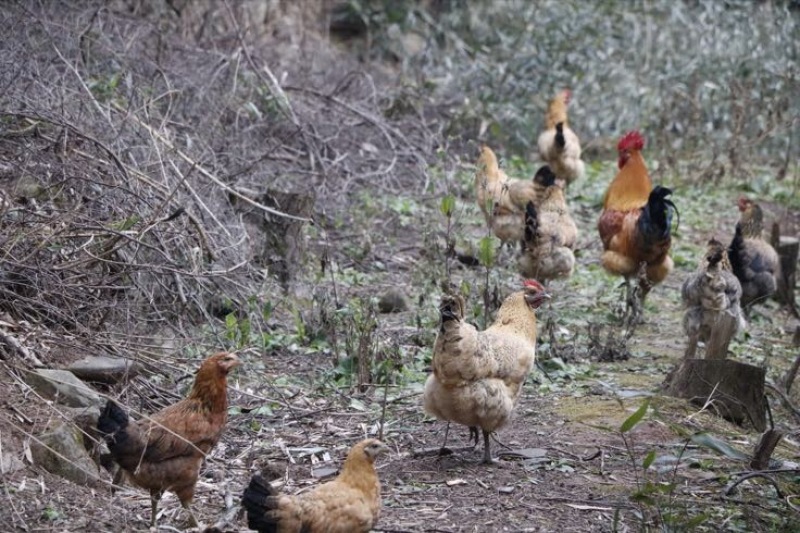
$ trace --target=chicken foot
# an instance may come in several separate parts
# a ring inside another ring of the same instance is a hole
[[[456,451],[474,450],[477,446],[480,439],[480,435],[478,427],[474,426],[469,426],[469,439],[471,443],[471,446],[466,447],[455,450],[447,448],[446,444],[448,439],[450,424],[449,420],[446,426],[444,442],[440,448],[438,455],[441,456],[451,455]]]

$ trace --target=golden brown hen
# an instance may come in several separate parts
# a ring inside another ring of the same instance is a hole
[[[203,460],[220,438],[227,420],[227,374],[240,363],[239,357],[230,353],[218,353],[206,359],[201,365],[188,397],[138,422],[131,422],[125,411],[109,399],[98,421],[97,428],[104,437],[114,460],[132,483],[150,491],[151,499],[151,527],[155,527],[158,503],[164,491],[174,492],[189,514],[192,525],[197,527],[197,521],[189,507]]]
[[[260,476],[253,476],[243,495],[243,505],[247,511],[248,527],[262,533],[366,533],[374,527],[378,519],[381,505],[380,484],[374,464],[377,457],[390,449],[377,439],[365,439],[352,447],[337,478],[321,485],[311,491],[295,496],[281,495]]]
[[[433,370],[425,384],[423,401],[425,411],[439,419],[469,426],[477,441],[477,428],[482,428],[484,440],[484,463],[492,463],[489,435],[507,423],[521,394],[522,387],[535,361],[536,339],[536,321],[535,310],[550,296],[539,282],[526,279],[522,290],[509,295],[498,310],[494,323],[484,331],[479,331],[465,320],[463,298],[457,294],[444,296],[440,305],[441,325],[434,346],[432,364]]]

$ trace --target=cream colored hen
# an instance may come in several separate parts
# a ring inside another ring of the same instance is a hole
[[[563,90],[557,94],[549,104],[545,124],[545,129],[540,135],[537,143],[540,157],[550,166],[557,177],[569,184],[584,174],[585,165],[581,159],[581,148],[579,139],[568,124],[567,109],[572,93],[568,90]]]
[[[528,203],[525,214],[525,229],[522,250],[518,259],[518,268],[522,276],[540,279],[545,282],[556,278],[569,277],[572,273],[575,262],[573,251],[577,238],[577,228],[569,212],[563,190],[555,181],[556,176],[547,165],[538,170],[534,179],[535,184],[539,185],[544,189],[538,195],[538,204]]]
[[[426,381],[424,392],[424,407],[427,412],[439,419],[466,425],[477,435],[477,428],[482,429],[484,440],[484,463],[492,463],[489,438],[491,433],[508,423],[514,408],[520,397],[523,385],[535,361],[536,337],[536,323],[535,310],[550,296],[539,282],[526,279],[522,290],[509,295],[498,310],[494,323],[484,331],[479,331],[464,319],[465,302],[460,295],[445,295],[440,305],[441,325],[434,347],[432,365],[433,371]]]

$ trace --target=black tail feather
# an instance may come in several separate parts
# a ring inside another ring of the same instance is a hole
[[[242,504],[246,510],[248,523],[248,527],[262,533],[277,533],[278,529],[278,524],[276,519],[270,516],[269,511],[276,509],[277,504],[276,497],[276,491],[265,479],[258,475],[252,477],[250,483],[243,493]]]
[[[672,194],[672,189],[658,185],[650,193],[647,204],[644,207],[638,222],[639,231],[647,240],[658,240],[667,238],[671,235],[672,227],[672,216],[674,211],[678,218],[676,228],[679,226],[680,218],[679,213],[675,205],[668,197]]]
[[[534,203],[529,201],[526,206],[525,216],[524,239],[526,243],[533,243],[537,237],[538,231],[538,216]]]
[[[562,150],[565,148],[566,142],[563,131],[563,126],[564,126],[563,122],[556,123],[556,128],[555,143],[558,148]]]
[[[115,435],[121,430],[125,429],[129,423],[129,418],[125,411],[121,408],[112,400],[108,400],[105,407],[98,420],[97,427],[98,431],[103,434],[110,445],[115,439]]]
[[[555,184],[556,176],[549,165],[544,165],[538,169],[534,177],[534,182],[545,187],[551,186]]]

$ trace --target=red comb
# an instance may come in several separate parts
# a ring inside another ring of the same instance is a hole
[[[747,197],[743,196],[741,196],[738,200],[737,204],[740,211],[744,211],[750,203],[753,203]]]
[[[570,89],[564,89],[562,92],[564,102],[565,106],[569,104],[572,96],[572,93]]]
[[[543,291],[545,290],[542,284],[537,281],[533,279],[527,279],[523,281],[523,283],[524,287],[529,288],[533,288],[538,290]]]
[[[633,130],[623,135],[618,144],[618,151],[631,150],[642,150],[644,146],[645,140],[643,136],[636,130]]]

